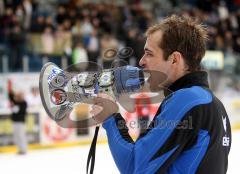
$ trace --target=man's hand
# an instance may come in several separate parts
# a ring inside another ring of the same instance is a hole
[[[118,106],[117,104],[112,97],[104,93],[99,93],[96,98],[93,99],[94,105],[92,106],[92,110],[90,112],[93,116],[97,123],[100,123],[107,119],[109,116],[113,115],[113,114],[118,112]]]

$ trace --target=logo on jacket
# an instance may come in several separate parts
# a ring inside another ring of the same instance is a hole
[[[226,133],[227,131],[226,118],[225,116],[225,118],[222,116],[223,126]]]
[[[222,145],[225,146],[229,146],[230,142],[230,139],[227,135],[226,137],[227,129],[227,121],[226,117],[223,117],[222,115],[222,120],[225,133],[225,137],[224,135],[223,138]]]

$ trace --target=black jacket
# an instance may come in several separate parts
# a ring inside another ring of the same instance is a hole
[[[147,131],[144,133],[134,142],[129,135],[127,128],[122,126],[124,120],[119,113],[116,117],[111,117],[104,122],[103,126],[107,132],[110,149],[116,164],[121,173],[126,174],[135,174],[142,173],[150,174],[154,173],[161,174],[178,174],[182,173],[187,174],[197,173],[202,174],[225,174],[228,166],[228,156],[231,145],[231,128],[228,116],[223,105],[211,91],[210,91],[207,78],[207,72],[200,71],[188,74],[179,79],[170,86],[168,91],[173,91],[168,94],[160,106],[157,113]]]
[[[14,99],[14,95],[11,91],[9,94],[9,98],[12,103],[13,107],[12,105],[12,113],[11,117],[12,121],[17,122],[25,122],[25,119],[27,107],[27,102],[25,100],[21,101],[17,101]]]

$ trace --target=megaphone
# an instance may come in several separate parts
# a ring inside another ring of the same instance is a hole
[[[40,75],[39,86],[42,103],[46,111],[49,116],[63,127],[73,127],[82,128],[87,127],[98,124],[95,120],[103,120],[103,118],[100,119],[96,118],[98,116],[88,118],[84,120],[80,120],[76,121],[71,120],[69,116],[73,109],[76,103],[83,103],[92,104],[92,100],[96,95],[98,93],[106,93],[117,99],[126,94],[133,94],[139,91],[144,84],[144,75],[143,71],[139,68],[131,66],[125,66],[109,69],[102,69],[98,67],[92,68],[88,71],[81,69],[76,68],[75,70],[71,67],[66,70],[63,70],[53,63],[49,62],[43,66]],[[87,67],[82,65],[77,67]]]
[[[93,104],[93,98],[99,93],[107,93],[113,97],[128,111],[130,111],[131,106],[135,107],[135,102],[134,95],[139,100],[137,93],[141,92],[152,92],[146,79],[150,73],[146,73],[141,69],[130,65],[108,69],[103,69],[95,63],[87,62],[71,66],[64,70],[60,69],[57,65],[49,62],[43,66],[40,75],[39,86],[42,103],[48,115],[62,127],[69,128],[85,128],[97,125],[109,117],[109,115],[100,114],[81,120],[76,121],[71,119],[70,115],[72,112],[76,104],[81,103]],[[90,173],[93,173],[95,157],[95,150],[99,126],[97,126],[95,130],[94,136],[89,153],[87,163],[87,172],[88,174],[89,165],[91,160],[91,168]],[[166,74],[159,72],[152,72],[153,78],[156,86],[166,79]],[[162,91],[158,91],[157,95],[151,96],[147,95],[150,99],[152,103],[159,103],[162,99],[161,95]]]

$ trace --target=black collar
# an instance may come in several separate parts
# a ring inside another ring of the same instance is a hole
[[[164,90],[164,95],[166,96],[170,94],[171,93],[183,88],[188,88],[194,86],[200,86],[204,87],[209,88],[208,77],[208,76],[207,72],[203,71],[196,71],[187,74],[183,76],[170,85],[167,90]]]

